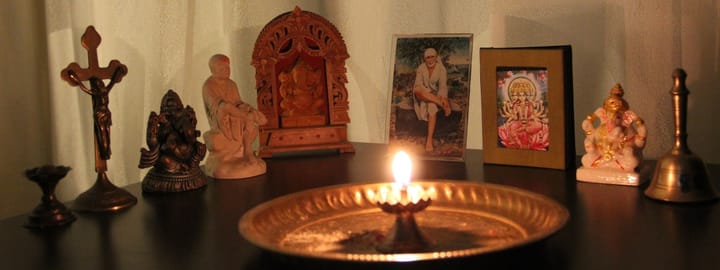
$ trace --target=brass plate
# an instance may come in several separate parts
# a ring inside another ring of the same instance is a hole
[[[528,244],[550,236],[564,226],[569,217],[568,209],[548,197],[517,188],[493,184],[445,180],[413,181],[432,193],[432,204],[426,209],[414,215],[420,229],[433,244],[427,251],[415,253],[402,253],[386,254],[378,252],[374,249],[393,225],[394,216],[381,211],[372,199],[379,188],[391,183],[349,184],[312,189],[280,197],[261,204],[244,214],[239,221],[239,233],[250,242],[264,249],[288,255],[313,258],[353,261],[406,261],[429,260],[470,256],[507,249]]]

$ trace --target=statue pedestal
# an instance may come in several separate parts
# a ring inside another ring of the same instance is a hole
[[[212,130],[202,134],[207,146],[209,154],[203,169],[205,174],[215,179],[240,179],[252,177],[266,173],[266,164],[264,160],[254,155],[254,153],[244,148],[242,141],[231,141],[218,130]]]
[[[576,172],[576,176],[577,180],[583,182],[607,184],[633,186],[639,186],[643,182],[638,173],[634,172],[621,171],[621,170],[605,168],[593,168],[579,167]]]
[[[222,161],[211,152],[204,166],[204,172],[209,176],[216,179],[240,179],[252,177],[264,174],[266,173],[266,165],[265,161],[259,158],[242,158]]]
[[[142,182],[142,188],[143,192],[182,192],[201,188],[207,185],[208,181],[205,175],[199,167],[193,167],[190,171],[178,174],[168,173],[153,167],[145,176]]]

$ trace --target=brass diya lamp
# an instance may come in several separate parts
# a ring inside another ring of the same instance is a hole
[[[30,229],[41,229],[66,225],[73,222],[77,219],[70,210],[61,202],[55,197],[55,189],[59,181],[72,169],[66,166],[62,166],[44,165],[46,166],[36,167],[25,171],[25,176],[40,187],[42,191],[41,203],[33,210],[24,226]]]
[[[248,241],[267,250],[293,256],[350,261],[383,262],[400,262],[444,259],[462,257],[502,250],[538,241],[558,231],[568,221],[569,213],[565,207],[547,197],[517,188],[494,184],[442,179],[410,181],[411,166],[409,157],[404,153],[398,153],[392,163],[395,183],[350,183],[311,189],[282,196],[258,205],[244,214],[238,223],[239,232]]]
[[[423,188],[417,185],[410,185],[411,162],[409,156],[402,151],[396,154],[393,163],[393,172],[396,183],[390,187],[381,187],[378,192],[375,199],[377,205],[381,208],[383,212],[395,215],[394,225],[387,235],[384,241],[376,248],[379,252],[386,253],[406,253],[419,252],[427,250],[431,243],[423,234],[420,230],[414,217],[414,214],[423,210],[429,206],[432,201]]]

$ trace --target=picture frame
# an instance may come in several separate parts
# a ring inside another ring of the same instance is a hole
[[[570,44],[560,46],[495,48],[480,48],[480,66],[483,143],[483,163],[559,169],[574,168],[576,159],[574,135],[572,62],[572,52]]]
[[[427,160],[464,161],[467,141],[467,130],[472,60],[472,45],[473,35],[468,33],[451,33],[447,34],[417,34],[405,35],[397,34],[393,36],[390,95],[390,119],[388,123],[389,146],[391,150],[403,150],[419,159]]]

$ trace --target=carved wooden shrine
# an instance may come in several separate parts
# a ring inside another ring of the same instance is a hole
[[[285,13],[275,18],[265,26],[257,38],[253,53],[252,64],[256,70],[257,106],[269,121],[261,127],[259,156],[264,157],[271,157],[274,153],[319,150],[336,150],[340,153],[355,151],[347,139],[347,125],[350,121],[348,110],[348,95],[345,86],[347,82],[345,60],[349,57],[345,43],[337,28],[324,18],[314,13],[302,10],[297,7],[291,12]]]

